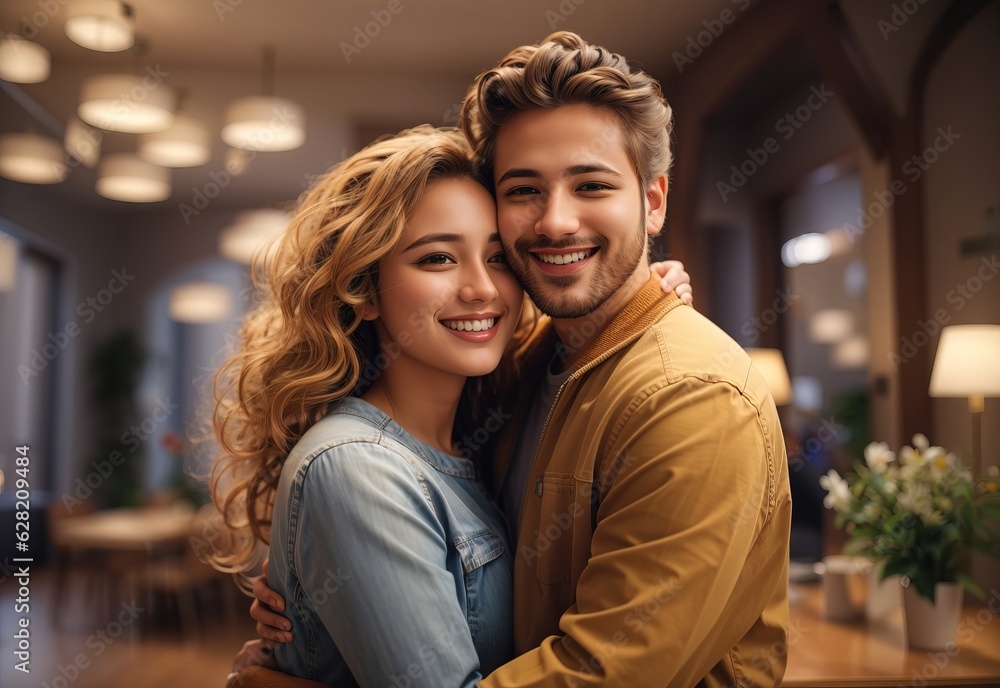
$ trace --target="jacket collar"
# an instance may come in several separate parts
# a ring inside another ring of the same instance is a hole
[[[660,278],[653,273],[650,279],[603,330],[575,365],[574,376],[592,368],[611,355],[634,341],[667,313],[683,303],[675,293],[664,294],[659,286]]]

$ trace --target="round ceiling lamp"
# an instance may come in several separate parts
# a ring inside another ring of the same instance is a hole
[[[97,193],[106,198],[127,202],[156,202],[168,199],[171,193],[170,175],[168,170],[143,160],[132,154],[116,154],[107,156],[101,160],[96,187]]]
[[[142,135],[137,152],[141,158],[158,165],[175,168],[200,166],[208,162],[211,156],[210,137],[207,127],[192,117],[178,116],[170,127],[164,131]]]
[[[222,138],[231,147],[248,151],[286,151],[300,147],[305,141],[305,119],[302,107],[290,100],[274,96],[275,53],[272,47],[264,47],[261,76],[261,95],[242,98],[231,103],[226,110]]]
[[[131,6],[117,0],[72,0],[65,10],[67,17],[64,29],[68,37],[77,44],[96,51],[107,52],[120,52],[130,48],[135,44],[134,17]]]
[[[231,292],[225,286],[215,283],[203,281],[189,283],[176,287],[172,292],[170,297],[169,308],[170,317],[178,322],[194,324],[223,321],[229,317],[231,308]]]
[[[152,133],[166,130],[173,124],[176,99],[174,90],[163,83],[161,78],[148,74],[144,77],[130,74],[105,74],[88,77],[83,81],[78,116],[85,122],[101,129],[126,133]]]
[[[269,261],[277,248],[277,239],[288,226],[291,216],[286,212],[275,209],[262,209],[243,212],[237,215],[233,223],[222,231],[219,238],[219,251],[223,257],[250,266],[255,255],[264,250],[263,261]]]
[[[7,133],[0,136],[0,176],[16,181],[35,184],[50,184],[62,182],[67,176],[66,154],[58,141],[44,136],[28,133]]]
[[[232,147],[251,151],[283,151],[295,149],[301,146],[305,139],[303,109],[291,100],[270,96],[253,96],[239,99],[228,106],[225,115],[225,123],[222,133],[223,140]]]
[[[42,46],[15,35],[7,35],[0,43],[0,79],[15,83],[38,83],[46,81],[50,74],[51,61],[49,52]]]

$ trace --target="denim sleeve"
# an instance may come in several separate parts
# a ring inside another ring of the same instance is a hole
[[[357,442],[330,448],[312,461],[302,477],[298,532],[292,560],[306,597],[362,687],[453,688],[475,686],[480,678],[479,661],[458,595],[454,576],[446,567],[448,540],[430,491],[410,459],[373,443]]]

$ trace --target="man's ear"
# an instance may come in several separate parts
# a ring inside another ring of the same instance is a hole
[[[666,210],[666,200],[668,188],[668,183],[665,175],[661,175],[648,184],[645,192],[646,210],[646,222],[647,234],[651,236],[658,234],[661,230],[664,222]]]

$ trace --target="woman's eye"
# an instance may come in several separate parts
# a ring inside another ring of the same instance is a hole
[[[506,254],[501,252],[490,257],[487,262],[490,263],[495,263],[503,265],[507,265],[507,261]]]
[[[420,264],[439,265],[445,265],[456,262],[451,257],[446,254],[437,253],[429,255],[420,260]]]

